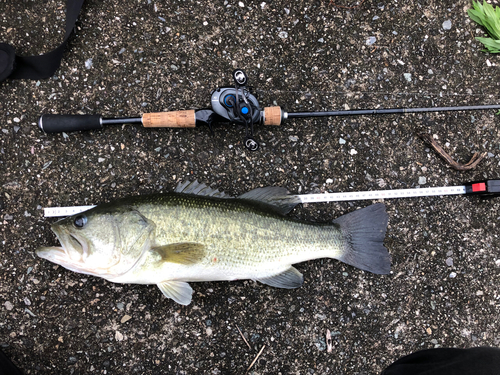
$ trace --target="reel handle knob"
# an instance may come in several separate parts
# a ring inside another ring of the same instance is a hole
[[[233,78],[237,86],[244,86],[247,84],[248,80],[246,73],[242,70],[241,69],[237,69],[233,71]]]
[[[260,145],[254,138],[247,136],[245,140],[245,147],[250,151],[256,151],[259,149]]]

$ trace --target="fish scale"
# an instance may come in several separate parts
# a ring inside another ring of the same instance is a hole
[[[278,258],[288,264],[295,263],[317,256],[313,252],[328,253],[335,252],[341,247],[340,240],[340,234],[324,228],[324,225],[298,222],[288,218],[266,212],[253,212],[248,210],[249,206],[243,202],[212,199],[208,200],[195,197],[186,198],[182,197],[175,202],[178,206],[173,209],[171,201],[166,207],[160,209],[156,208],[149,211],[147,207],[136,207],[144,216],[155,222],[157,228],[157,245],[179,242],[195,242],[204,236],[207,247],[207,254],[202,264],[217,265],[220,269],[232,271],[239,268],[255,269],[264,262],[275,262]],[[166,228],[162,228],[162,222],[175,223]],[[207,213],[213,219],[209,221],[205,220]],[[213,258],[217,258],[217,262],[213,262]],[[283,246],[284,241],[288,246]]]
[[[324,257],[337,259],[361,269],[380,274],[388,273],[390,269],[390,256],[383,244],[387,223],[384,204],[376,204],[340,217],[332,223],[316,223],[301,221],[285,216],[299,202],[284,189],[273,187],[255,189],[236,198],[222,197],[222,193],[196,183],[182,184],[182,190],[171,193],[131,197],[104,204],[54,223],[52,228],[63,246],[41,248],[36,252],[40,256],[74,271],[102,277],[110,281],[122,283],[156,284],[165,295],[184,305],[191,303],[192,290],[188,282],[213,281],[227,281],[239,279],[253,279],[274,287],[295,288],[302,284],[304,278],[291,264]]]

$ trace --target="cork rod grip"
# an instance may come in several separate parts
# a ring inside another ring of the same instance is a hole
[[[265,107],[264,110],[264,125],[279,125],[281,124],[282,116],[282,112],[280,107],[279,106],[276,106],[272,107]]]
[[[144,127],[162,127],[185,128],[194,128],[196,125],[195,110],[185,110],[181,111],[167,112],[149,113],[143,114],[142,118],[142,122]]]

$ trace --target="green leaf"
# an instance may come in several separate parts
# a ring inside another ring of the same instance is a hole
[[[483,8],[481,4],[478,2],[474,2],[473,0],[473,5],[474,9],[481,13],[482,14],[484,14]]]
[[[473,9],[468,9],[468,14],[471,19],[475,22],[482,26],[483,26],[483,22],[482,15],[483,14],[478,11]]]
[[[500,40],[494,40],[490,38],[487,38],[477,37],[475,38],[486,46],[484,47],[489,47],[493,48],[500,49]]]
[[[493,7],[489,4],[485,2],[485,3],[483,7],[486,17],[485,21],[486,21],[484,26],[487,27],[488,30],[491,36],[495,39],[500,39],[500,19],[498,19],[495,11]]]
[[[495,40],[490,38],[476,37],[476,39],[485,45],[495,47],[500,48],[500,40]]]
[[[483,43],[487,51],[491,53],[500,53],[500,6],[495,8],[484,0],[482,4],[472,0],[473,9],[468,9],[467,13],[472,20],[485,28],[487,33],[492,38],[485,38],[477,37],[476,39],[482,43]]]

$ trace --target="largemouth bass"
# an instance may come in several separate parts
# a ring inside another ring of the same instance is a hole
[[[303,284],[303,276],[292,264],[319,258],[334,258],[353,266],[377,274],[390,273],[390,256],[383,244],[388,220],[384,205],[379,203],[344,215],[329,223],[313,223],[301,221],[285,216],[300,201],[284,189],[277,187],[257,188],[236,198],[226,198],[224,194],[195,182],[179,185],[173,193],[130,197],[99,205],[92,209],[55,222],[52,227],[62,247],[42,247],[36,251],[39,256],[75,272],[97,276],[119,283],[156,284],[165,296],[183,305],[188,305],[192,298],[192,290],[188,282],[252,279],[271,286],[281,288],[297,288]]]

